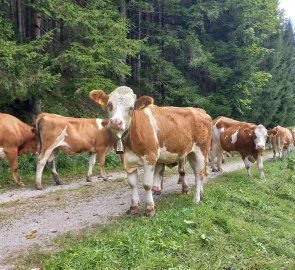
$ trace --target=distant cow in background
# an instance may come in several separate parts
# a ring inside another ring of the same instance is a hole
[[[253,164],[256,160],[258,165],[259,170],[260,178],[265,178],[263,170],[263,166],[262,153],[265,148],[266,139],[269,134],[275,134],[275,131],[267,131],[263,125],[256,125],[252,123],[243,122],[224,117],[219,117],[213,120],[212,149],[212,155],[211,159],[212,167],[212,171],[221,171],[221,160],[223,151],[231,152],[235,151],[239,152],[244,162],[248,175],[251,176],[250,169],[250,160]],[[218,166],[216,169],[214,160],[216,155],[217,157]]]
[[[284,157],[293,150],[294,146],[294,142],[293,135],[292,131],[290,129],[279,126],[278,126],[273,129],[271,129],[271,131],[275,131],[277,135],[271,136],[271,140],[273,152],[273,157],[275,158],[278,152],[278,157]]]
[[[0,159],[7,159],[12,172],[15,183],[22,186],[23,184],[18,173],[18,156],[20,156],[26,152],[31,152],[33,153],[37,151],[37,145],[35,128],[21,121],[15,117],[8,114],[0,113]]]
[[[54,157],[57,151],[60,150],[71,154],[85,152],[90,152],[89,168],[86,180],[91,182],[92,170],[96,160],[96,155],[97,153],[100,165],[100,173],[104,180],[107,180],[107,176],[105,170],[105,156],[113,147],[113,138],[109,129],[104,127],[107,123],[107,119],[78,118],[66,117],[54,114],[42,113],[38,115],[36,122],[37,130],[40,140],[40,147],[36,172],[36,189],[42,189],[41,179],[43,170],[46,163],[50,169],[56,184],[63,184],[57,173],[55,165]]]

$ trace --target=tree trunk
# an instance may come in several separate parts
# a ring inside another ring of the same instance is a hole
[[[38,39],[41,35],[41,14],[35,10],[32,10],[32,38],[34,39]],[[41,112],[41,105],[42,105],[40,97],[33,97],[31,100],[31,112],[33,120],[34,125],[35,124],[37,115]],[[39,0],[36,0],[31,2],[35,3],[34,2],[36,3]]]
[[[23,0],[17,0],[16,5],[17,3],[17,15],[18,29],[20,36],[20,37],[22,40],[25,35],[25,28],[24,11],[24,5]]]
[[[122,15],[122,16],[126,18],[126,4],[125,0],[121,0],[120,7],[120,12]],[[126,85],[126,75],[124,74],[120,74],[118,80],[118,84],[121,86]],[[122,60],[125,64],[126,62],[127,54],[126,56],[126,54],[122,56]]]

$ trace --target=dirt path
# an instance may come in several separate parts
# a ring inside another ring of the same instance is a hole
[[[131,193],[125,179],[126,177],[124,172],[113,173],[110,181],[104,182],[101,180],[96,180],[91,183],[86,183],[85,179],[69,184],[62,186],[51,186],[42,191],[24,189],[11,191],[0,194],[0,269],[12,269],[15,257],[16,259],[19,253],[29,252],[28,250],[36,244],[39,244],[45,247],[49,245],[51,240],[58,235],[73,231],[77,231],[92,225],[108,223],[114,218],[124,214],[128,209],[130,205]],[[164,183],[163,194],[178,193],[181,191],[181,186],[177,184],[178,176],[175,172],[175,174],[164,177]],[[223,165],[224,173],[245,167],[242,161],[237,161]],[[187,173],[186,178],[190,186],[194,185],[194,178],[192,173]],[[28,240],[26,236],[34,230],[38,231],[36,237]],[[208,176],[207,181],[211,180],[222,173],[213,173]],[[264,160],[270,158],[272,154],[264,155]],[[140,188],[140,196],[142,200],[144,192]]]

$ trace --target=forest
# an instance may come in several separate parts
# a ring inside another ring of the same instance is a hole
[[[279,125],[290,126],[295,124],[295,47],[293,27],[279,8],[279,0],[149,0],[0,0],[0,104],[1,112],[8,112],[28,121],[30,114],[36,115],[40,110],[69,116],[82,117],[92,117],[103,114],[89,98],[88,94],[91,89],[102,89],[109,92],[119,85],[129,85],[138,96],[150,94],[158,105],[203,107],[213,118],[219,115],[263,124],[268,127]]]

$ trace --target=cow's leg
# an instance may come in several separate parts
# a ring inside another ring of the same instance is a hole
[[[100,175],[103,179],[105,181],[109,180],[108,179],[105,169],[105,152],[101,152],[97,155],[99,155],[99,159],[100,171]]]
[[[212,154],[211,158],[211,162],[212,172],[215,172],[222,171],[221,165],[222,163],[223,150],[220,144],[216,143],[212,143],[212,149],[211,154]],[[217,157],[217,167],[216,169],[215,162],[215,157]]]
[[[182,185],[182,193],[183,193],[187,194],[189,190],[188,184],[187,183],[185,179],[185,158],[180,160],[179,159],[178,166],[179,178],[178,183],[181,183]]]
[[[86,181],[89,182],[91,182],[91,180],[93,169],[94,164],[95,166],[96,158],[96,153],[91,153],[89,159],[89,163],[88,172],[86,177]]]
[[[211,155],[211,164],[212,172],[217,172],[217,169],[215,165],[215,157],[217,156],[218,148],[218,144],[214,142],[212,142]]]
[[[137,169],[131,173],[127,173],[128,182],[129,184],[132,189],[132,196],[130,209],[126,212],[129,214],[137,214],[139,211],[139,206],[140,202],[139,197],[137,185],[138,174]]]
[[[205,158],[202,152],[199,147],[195,152],[188,155],[188,159],[191,166],[194,172],[195,176],[196,192],[194,197],[194,201],[196,204],[200,203],[201,200],[204,194],[203,189],[203,181],[204,177],[203,175],[203,171],[205,168]]]
[[[243,162],[244,160],[245,167],[247,171],[247,175],[250,177],[252,177],[250,170],[250,162],[247,156],[245,157],[243,157]]]
[[[152,188],[153,193],[157,195],[159,195],[161,194],[162,184],[162,178],[164,172],[165,166],[165,165],[160,163],[156,163],[154,174],[154,180]],[[161,175],[162,173],[162,176]]]
[[[24,183],[22,182],[18,173],[18,151],[16,150],[10,149],[12,150],[5,151],[5,153],[7,157],[9,163],[13,176],[13,178],[16,184],[22,186],[24,186]]]
[[[43,149],[42,149],[38,157],[37,163],[35,180],[36,188],[39,190],[43,189],[42,182],[42,174],[45,166],[54,149],[47,149],[46,151]]]
[[[258,155],[257,161],[260,177],[261,179],[265,179],[265,177],[263,169],[263,160],[262,155]]]
[[[62,185],[63,183],[63,182],[60,178],[57,172],[55,164],[55,158],[54,160],[55,155],[53,151],[52,153],[48,159],[47,162],[47,164],[50,170],[53,177],[54,181],[57,185]]]
[[[152,192],[153,178],[156,165],[156,164],[155,160],[154,162],[150,160],[148,162],[145,158],[144,161],[144,167],[143,182],[143,186],[146,192],[146,207],[145,214],[148,216],[154,216],[155,214],[155,210],[153,196]]]

